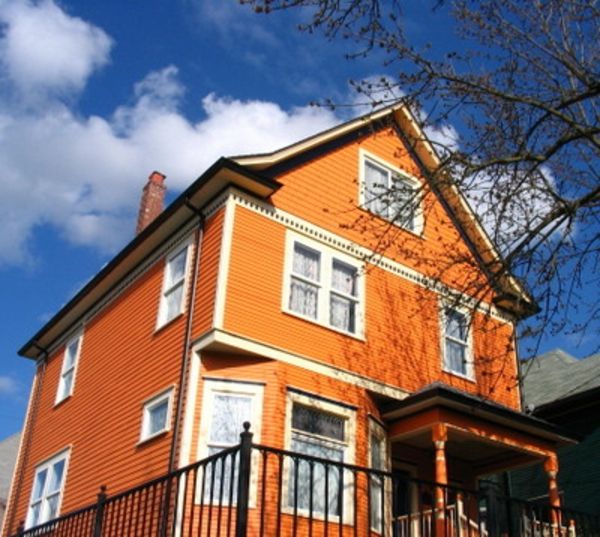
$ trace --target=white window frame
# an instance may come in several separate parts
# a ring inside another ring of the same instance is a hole
[[[292,451],[292,436],[296,433],[306,437],[311,437],[316,441],[322,441],[324,445],[334,445],[344,448],[342,462],[346,464],[355,464],[356,415],[356,411],[348,407],[292,390],[288,390],[286,401],[285,450]],[[344,435],[344,441],[337,441],[331,438],[323,437],[303,431],[295,431],[292,427],[292,414],[294,404],[310,407],[328,414],[337,416],[345,420]],[[354,521],[353,483],[351,474],[345,473],[344,477],[343,504],[343,524],[352,525]],[[284,471],[281,503],[283,513],[294,514],[294,507],[289,505],[288,497],[293,471],[291,460],[287,456],[284,462]],[[309,510],[298,507],[296,512],[300,516],[310,516]],[[324,513],[320,513],[313,510],[312,519],[325,519]],[[333,522],[339,520],[339,516],[328,513],[328,520]]]
[[[79,360],[81,354],[83,342],[83,331],[81,330],[66,342],[64,350],[61,370],[55,401],[55,405],[57,405],[68,398],[73,394],[76,379]],[[73,343],[77,343],[77,350],[71,366],[68,366],[67,361],[67,356],[70,348]],[[65,392],[65,378],[70,374],[72,374],[72,379],[69,390]]]
[[[369,467],[372,468],[372,455],[375,448],[381,451],[380,456],[384,467],[377,470],[389,471],[390,467],[390,450],[386,432],[383,426],[372,418],[369,418],[368,437],[368,455]],[[375,478],[371,476],[369,486],[381,486],[381,498],[384,508],[384,519],[380,523],[380,527],[374,527],[373,523],[372,513],[369,511],[369,522],[371,531],[382,534],[384,530],[383,523],[386,520],[391,520],[391,500],[390,480],[384,478],[380,483],[374,482]],[[377,446],[372,445],[374,436],[381,445]]]
[[[288,230],[286,237],[283,286],[281,307],[284,312],[343,334],[360,339],[364,339],[365,284],[364,265],[360,260],[300,234]],[[299,279],[303,279],[318,288],[317,309],[317,318],[312,317],[293,310],[290,306],[290,297],[292,277]],[[300,275],[294,274],[293,268],[294,252],[296,243],[305,248],[320,254],[320,277],[318,282],[304,278]],[[330,324],[330,298],[332,294],[351,300],[355,303],[355,332],[342,329]],[[333,264],[335,260],[356,270],[356,295],[352,296],[333,289],[332,280]]]
[[[165,258],[161,291],[156,328],[159,329],[168,324],[183,313],[187,299],[187,294],[189,282],[189,274],[192,254],[191,250],[191,238],[188,238],[182,243],[176,246]],[[186,249],[186,259],[184,271],[182,279],[169,285],[169,278],[170,262],[184,251]],[[171,317],[167,317],[168,307],[167,298],[172,290],[182,284],[182,295],[178,310]]]
[[[61,506],[64,492],[68,469],[70,456],[70,448],[66,448],[36,466],[34,474],[26,518],[25,527],[26,529],[43,524],[49,521],[48,515],[48,498],[52,496],[58,495],[55,518],[60,516]],[[60,461],[64,461],[64,467],[60,487],[55,491],[48,491],[50,479],[50,472],[53,466]],[[35,488],[38,476],[43,471],[47,471],[43,488],[39,499],[34,498]],[[33,504],[41,503],[40,515],[34,526],[32,519],[33,511]]]
[[[397,176],[402,180],[410,183],[419,198],[422,187],[421,181],[411,174],[393,165],[376,155],[361,148],[359,151],[359,205],[364,209],[381,218],[391,221],[400,228],[415,235],[422,236],[424,225],[424,218],[423,214],[422,201],[418,201],[414,208],[414,224],[412,229],[402,225],[399,221],[393,220],[387,215],[371,211],[367,206],[366,193],[366,177],[365,169],[368,162],[388,172],[388,187],[389,189],[392,177]]]
[[[264,385],[250,381],[236,380],[203,379],[202,406],[200,421],[197,457],[201,460],[207,457],[211,443],[209,442],[211,430],[213,425],[214,399],[217,394],[249,396],[251,400],[250,432],[254,434],[252,438],[253,443],[260,443],[261,434],[264,391]],[[251,475],[249,504],[252,508],[256,502],[257,481],[258,477],[256,470],[253,470]],[[195,496],[199,504],[202,500],[201,479],[198,477],[197,490]],[[257,464],[252,463],[253,468],[257,469]],[[228,503],[228,499],[224,499],[224,504]],[[239,440],[231,446],[239,444]],[[223,449],[230,447],[223,445]],[[240,428],[240,434],[244,431]]]
[[[139,444],[145,442],[163,434],[169,431],[171,427],[173,394],[174,394],[174,387],[171,386],[145,400],[143,404],[142,417],[142,421]],[[167,408],[165,426],[161,429],[152,433],[149,432],[151,413],[152,410],[166,401],[167,403]]]
[[[456,304],[450,303],[446,300],[441,300],[440,305],[440,324],[442,368],[444,372],[471,381],[475,381],[474,359],[472,331],[472,312],[464,306]],[[453,370],[449,365],[446,353],[446,338],[465,346],[465,372]],[[462,341],[450,336],[446,335],[446,310],[451,310],[463,316],[465,320],[466,330],[466,340]]]

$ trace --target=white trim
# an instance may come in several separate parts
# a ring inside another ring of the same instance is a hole
[[[143,401],[142,420],[138,445],[163,434],[171,429],[172,407],[174,388],[172,385],[166,389],[164,389]],[[163,428],[150,434],[148,431],[151,410],[165,401],[167,402],[167,408],[165,424]]]
[[[366,377],[345,369],[325,363],[315,358],[292,353],[286,350],[234,333],[221,330],[212,330],[195,341],[193,345],[194,350],[199,351],[214,344],[232,347],[242,351],[290,364],[324,376],[400,400],[408,396],[409,392],[388,384]]]
[[[492,304],[484,304],[450,287],[420,273],[413,269],[375,251],[357,244],[341,236],[324,229],[290,213],[277,208],[261,200],[251,197],[241,191],[231,188],[231,194],[236,204],[283,225],[288,229],[318,241],[338,251],[354,257],[365,260],[369,265],[375,266],[429,290],[436,292],[443,297],[452,297],[461,296],[461,301],[467,305],[486,315],[490,315],[497,320],[507,323],[514,323],[514,317],[506,312],[501,311]]]
[[[164,265],[156,325],[156,330],[159,330],[180,316],[184,312],[189,299],[188,294],[191,276],[191,269],[193,253],[192,240],[192,236],[190,235],[165,255]],[[168,290],[167,288],[169,265],[172,260],[183,252],[186,249],[186,255],[182,286],[183,286],[181,300],[179,306],[178,312],[173,315],[169,318],[166,317],[167,313],[167,299],[166,301],[167,292],[173,288],[173,284]]]
[[[356,424],[356,410],[316,397],[288,390],[286,398],[286,415],[284,439],[284,448],[292,452],[292,438],[294,431],[292,427],[292,416],[294,403],[319,410],[344,419],[344,440],[342,441],[327,438],[306,432],[297,431],[297,434],[312,438],[317,442],[343,448],[343,464],[354,464],[355,460]],[[344,475],[343,504],[343,524],[353,524],[354,518],[354,511],[353,494],[354,484],[350,475]],[[288,496],[290,483],[289,478],[291,470],[289,456],[284,460],[284,470],[282,488],[281,492],[282,496],[281,500],[282,512],[290,514],[294,512],[293,506],[288,505]],[[297,506],[297,512],[299,516],[310,516],[308,511]],[[324,513],[313,512],[311,516],[315,519],[324,519]],[[329,514],[328,519],[332,521],[339,520],[339,516]]]
[[[39,500],[41,503],[41,511],[40,516],[35,525],[31,525],[31,508],[34,498],[35,487],[36,479],[40,471],[44,470],[48,470],[56,463],[64,459],[64,464],[58,496],[55,518],[59,516],[66,483],[71,451],[71,447],[67,447],[60,450],[60,451],[38,463],[35,467],[25,521],[25,528],[27,529],[44,523],[52,519],[47,518],[46,507],[47,498],[48,494],[42,494]],[[48,484],[50,476],[47,472],[44,487],[44,492]]]
[[[208,449],[214,409],[214,396],[219,393],[224,394],[249,396],[251,403],[250,418],[251,430],[254,443],[260,443],[262,425],[264,386],[253,382],[244,382],[244,380],[233,379],[225,381],[210,379],[203,379],[202,407],[200,420],[199,439],[197,449],[197,460],[202,460],[208,456]],[[256,501],[257,481],[258,477],[257,472],[253,471],[251,476],[249,506],[254,508]],[[203,501],[201,493],[201,480],[198,480],[198,488],[194,495],[199,501]],[[253,467],[257,468],[257,461],[253,461]],[[254,453],[253,458],[258,454]],[[242,433],[242,427],[239,432]],[[227,504],[228,500],[223,503]]]
[[[327,245],[291,231],[287,230],[286,234],[281,305],[282,311],[289,314],[338,332],[364,341],[365,283],[363,263],[355,257],[335,250]],[[320,255],[320,277],[318,282],[309,282],[319,288],[319,296],[317,302],[317,318],[304,315],[290,308],[289,299],[292,276],[299,278],[293,274],[293,264],[294,252],[296,243]],[[346,297],[355,303],[355,331],[353,332],[337,328],[329,323],[331,286],[332,268],[335,259],[356,270],[356,295],[352,297]]]
[[[442,371],[472,382],[476,382],[474,363],[474,355],[472,321],[472,312],[466,307],[462,305],[448,302],[442,298],[439,302],[439,316],[441,360]],[[464,317],[466,326],[467,334],[465,342],[457,342],[465,345],[465,361],[466,373],[453,370],[447,365],[446,354],[446,309],[453,310]]]
[[[195,411],[197,400],[199,377],[201,365],[201,358],[200,354],[190,350],[191,355],[190,358],[191,362],[190,367],[183,423],[183,428],[181,436],[181,441],[179,461],[179,467],[184,467],[191,463],[191,446],[193,438],[193,431],[195,420]]]
[[[83,327],[78,332],[69,339],[65,344],[63,355],[62,365],[54,404],[55,406],[61,403],[67,399],[73,394],[76,380],[79,361],[82,352],[83,340]],[[77,344],[77,350],[74,358],[72,367],[66,372],[66,359],[69,348],[75,341]],[[64,377],[72,370],[72,378],[69,391],[64,393]]]
[[[384,215],[379,214],[371,211],[366,207],[365,196],[365,171],[366,163],[370,161],[377,166],[384,169],[390,173],[390,176],[397,176],[409,182],[413,185],[415,194],[417,198],[421,196],[423,185],[422,180],[376,155],[362,148],[359,148],[359,206],[380,218],[390,221],[397,227],[405,231],[421,237],[423,236],[424,226],[423,200],[420,200],[414,209],[414,228],[410,229]]]
[[[236,206],[234,196],[230,194],[227,198],[225,205],[225,212],[222,233],[216,290],[215,304],[213,316],[213,326],[216,328],[223,328],[227,293],[227,285],[228,281],[233,235],[235,211]]]

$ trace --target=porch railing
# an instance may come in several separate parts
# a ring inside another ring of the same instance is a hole
[[[600,537],[600,517],[550,507],[499,496],[493,487],[485,491],[472,491],[411,478],[407,475],[371,469],[252,443],[252,436],[246,427],[240,444],[130,490],[111,496],[101,489],[96,503],[30,529],[21,527],[15,535],[25,537],[89,537],[185,537],[200,536],[221,537],[323,536],[334,537],[359,536],[423,537]]]

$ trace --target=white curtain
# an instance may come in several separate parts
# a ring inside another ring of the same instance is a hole
[[[365,165],[364,189],[365,207],[374,213],[384,217],[388,217],[388,190],[389,186],[388,181],[388,172],[387,170],[367,161]]]
[[[415,198],[416,194],[414,186],[410,180],[397,176],[393,177],[393,192],[390,194],[393,201],[390,211],[390,218],[395,220],[396,224],[400,225],[405,228],[413,231],[415,227]]]
[[[355,331],[355,301],[332,292],[330,298],[330,324],[335,327],[351,332]],[[332,271],[332,289],[349,296],[356,296],[356,269],[334,260]]]
[[[306,316],[317,319],[318,309],[318,286],[307,282],[303,279],[311,280],[318,283],[320,279],[320,254],[297,244],[295,244],[293,262],[293,274],[303,277],[302,279],[292,276],[290,288],[290,299],[289,306],[291,310]]]

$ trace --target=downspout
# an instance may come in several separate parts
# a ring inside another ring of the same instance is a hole
[[[179,441],[183,409],[183,401],[186,390],[184,385],[188,376],[189,364],[189,349],[191,341],[194,308],[197,286],[197,280],[199,272],[199,267],[201,244],[204,232],[204,217],[201,209],[196,207],[190,203],[188,198],[184,204],[198,216],[198,221],[196,243],[194,253],[193,268],[190,295],[187,306],[187,319],[182,352],[178,392],[175,413],[175,420],[169,458],[168,471],[169,473],[175,470],[177,447]]]
[[[36,361],[36,365],[39,369],[36,373],[35,387],[35,391],[31,399],[27,420],[19,454],[23,451],[15,468],[14,476],[17,477],[16,485],[9,496],[9,504],[6,508],[10,507],[10,519],[6,523],[3,529],[6,530],[6,535],[10,535],[14,530],[14,524],[17,507],[17,499],[21,497],[24,475],[29,459],[29,454],[33,432],[33,424],[36,418],[47,361],[49,354],[46,349],[33,342],[32,345],[38,349],[40,353]]]

